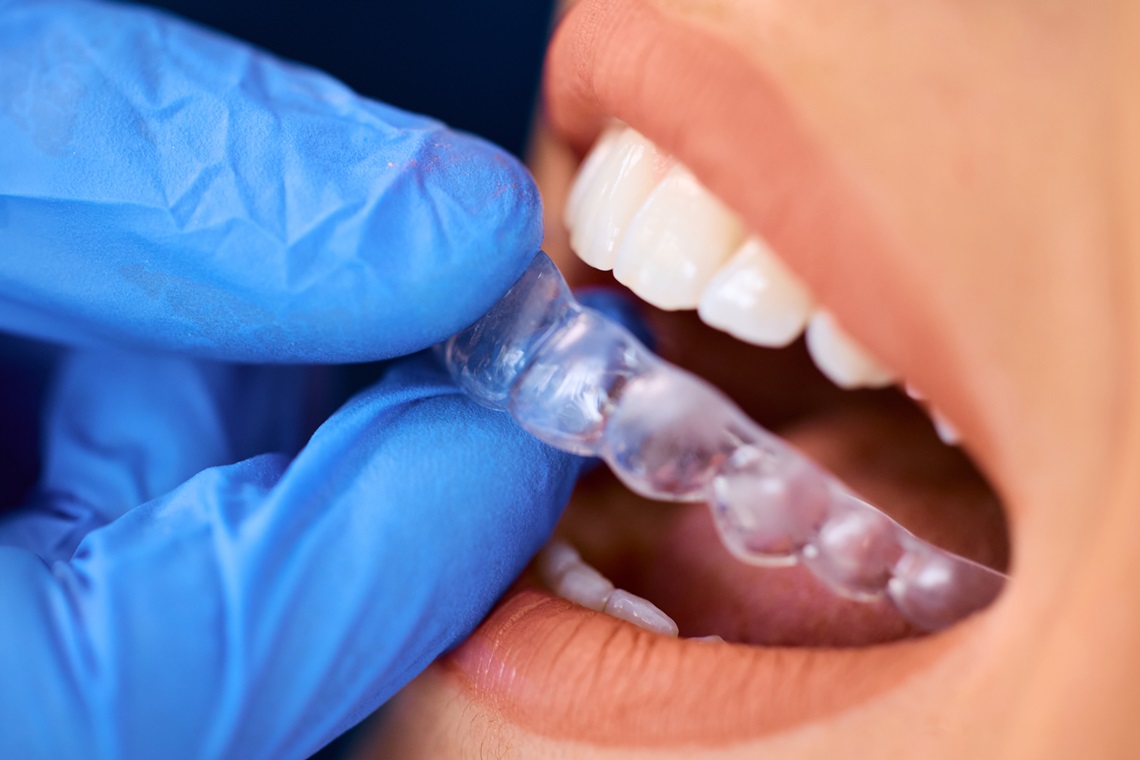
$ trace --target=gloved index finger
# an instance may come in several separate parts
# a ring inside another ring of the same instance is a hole
[[[182,350],[209,357],[251,361],[358,361],[404,354],[432,344],[472,322],[520,275],[541,242],[540,201],[526,169],[500,149],[431,120],[362,98],[336,80],[157,11],[67,0],[15,0],[0,5],[0,250],[0,329],[64,342]]]

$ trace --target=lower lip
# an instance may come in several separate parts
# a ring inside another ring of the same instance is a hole
[[[473,700],[523,730],[552,738],[602,746],[645,747],[675,746],[680,743],[718,746],[760,737],[824,717],[876,697],[946,652],[971,626],[967,624],[937,636],[859,649],[823,649],[764,647],[674,639],[653,634],[606,615],[582,608],[541,589],[522,585],[509,593],[473,635],[440,663],[448,677]]]

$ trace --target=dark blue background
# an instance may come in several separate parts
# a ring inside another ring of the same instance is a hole
[[[524,148],[551,18],[551,0],[321,0],[156,0],[147,4],[164,8],[242,38],[283,56],[322,68],[364,94],[407,109],[435,116],[455,126],[481,135],[520,155]]]

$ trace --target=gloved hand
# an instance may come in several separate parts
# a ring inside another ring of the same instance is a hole
[[[531,180],[515,161],[474,138],[361,98],[328,78],[154,12],[83,2],[0,2],[0,330],[66,344],[47,406],[40,484],[29,503],[0,517],[0,757],[284,758],[306,756],[362,717],[469,632],[548,536],[582,462],[539,445],[502,415],[472,404],[424,354],[389,363],[379,383],[344,405],[306,441],[327,370],[218,363],[212,360],[316,362],[377,359],[416,352],[471,322],[513,283],[540,244],[539,205]]]

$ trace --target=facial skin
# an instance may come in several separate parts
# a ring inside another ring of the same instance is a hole
[[[775,249],[863,344],[931,399],[960,429],[966,450],[999,496],[1008,520],[1012,581],[997,605],[947,633],[907,643],[782,657],[794,667],[772,670],[760,647],[726,647],[731,653],[692,653],[699,643],[669,642],[679,662],[786,676],[792,699],[765,705],[748,732],[731,726],[702,733],[643,732],[645,697],[622,703],[630,732],[583,730],[569,708],[543,721],[441,664],[401,694],[376,737],[375,756],[608,758],[881,757],[1123,757],[1140,742],[1133,706],[1140,703],[1140,609],[1133,590],[1140,575],[1140,371],[1140,104],[1133,81],[1140,66],[1140,12],[1135,3],[935,0],[895,3],[878,0],[583,0],[570,11],[551,45],[547,76],[548,117],[560,140],[581,154],[611,117],[625,121],[683,162]],[[809,423],[789,435],[845,477],[843,449],[874,419],[837,423],[816,443]],[[607,688],[632,692],[650,678],[631,658],[624,677]],[[944,488],[954,504],[974,503],[962,477]],[[557,179],[545,183],[554,226],[561,205]],[[687,699],[685,679],[668,684],[673,701]],[[587,713],[590,695],[575,692]],[[741,689],[740,699],[763,699]]]

